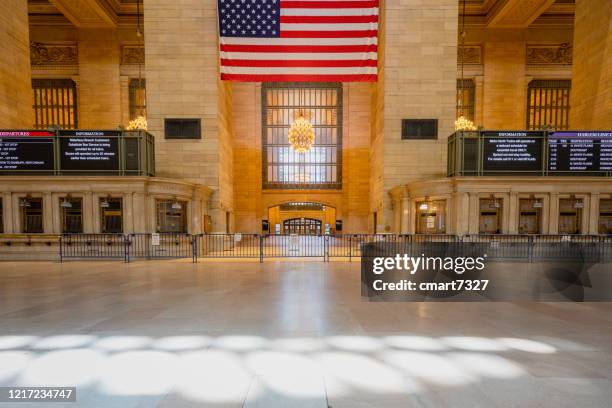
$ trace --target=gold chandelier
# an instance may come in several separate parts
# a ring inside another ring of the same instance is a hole
[[[292,148],[298,153],[304,153],[310,150],[315,140],[315,133],[312,125],[303,111],[298,111],[296,114],[296,118],[289,130],[288,135],[288,141]]]
[[[456,119],[455,124],[455,130],[458,131],[473,131],[477,130],[477,128],[473,122],[469,119],[462,115]]]
[[[138,115],[135,119],[129,121],[129,122],[126,129],[129,130],[147,130],[147,122],[146,118],[142,115]]]

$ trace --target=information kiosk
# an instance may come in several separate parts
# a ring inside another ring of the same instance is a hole
[[[559,222],[558,226],[560,234],[580,234],[582,229],[582,213],[584,206],[583,199],[571,198],[561,198],[559,201]]]
[[[479,228],[479,233],[484,234],[500,234],[502,230],[502,213],[503,201],[499,198],[492,197],[490,198],[481,198],[479,204],[480,215]]]
[[[446,200],[424,200],[416,203],[417,209],[416,215],[417,213],[416,234],[442,234],[446,233],[446,221],[445,217],[446,209]]]
[[[542,234],[542,201],[534,198],[521,198],[519,201],[519,234]]]
[[[599,234],[612,234],[612,199],[600,199],[599,220]]]

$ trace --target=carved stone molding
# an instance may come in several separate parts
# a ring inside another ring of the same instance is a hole
[[[554,45],[527,45],[527,65],[572,65],[572,53],[573,49],[572,44],[566,43]]]
[[[30,53],[31,65],[35,66],[56,65],[78,65],[78,49],[76,44],[44,44],[35,42],[31,42],[30,47]]]
[[[121,63],[127,65],[144,64],[145,60],[145,50],[143,46],[124,45],[122,48],[122,56]]]
[[[459,64],[463,62],[464,64],[471,65],[482,65],[482,46],[478,45],[466,45],[463,47],[459,46],[458,51],[458,56],[457,61]]]

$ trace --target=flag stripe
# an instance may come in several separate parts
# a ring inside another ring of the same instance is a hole
[[[286,74],[296,74],[300,75],[311,74],[330,74],[334,75],[347,74],[376,74],[378,68],[374,67],[264,67],[243,67],[221,66],[220,70],[224,73],[241,74],[277,74],[281,75]]]
[[[239,59],[221,59],[222,66],[243,67],[376,67],[378,62],[375,60],[322,60],[261,60]]]
[[[339,23],[343,24],[352,23],[378,23],[378,15],[348,15],[350,16],[343,15],[323,16],[285,15],[281,15],[280,19],[281,25],[294,23],[295,24],[328,24]]]
[[[375,0],[351,1],[303,1],[288,0],[280,2],[282,9],[289,8],[323,8],[321,9],[330,8],[336,9],[351,8],[371,8],[378,7],[379,2]]]
[[[316,82],[377,82],[377,75],[348,74],[340,75],[315,75],[311,74],[307,75],[271,75],[259,74],[255,75],[241,74],[235,74],[221,73],[221,79],[230,81],[253,82],[282,81],[289,82],[307,82],[311,81]]]
[[[281,38],[342,38],[365,37],[372,37],[377,35],[377,30],[353,30],[351,31],[285,31],[281,32]]]
[[[291,46],[293,47],[278,45],[225,45],[221,44],[221,53],[250,54],[256,55],[261,54],[268,54],[273,55],[276,53],[288,54],[283,58],[288,58],[295,59],[295,54],[314,55],[320,54],[322,58],[333,58],[333,54],[337,54],[341,55],[348,54],[361,55],[363,58],[374,59],[376,58],[377,45],[352,45],[328,46],[318,45],[310,46],[306,45],[302,46]]]
[[[266,53],[238,52],[222,52],[219,53],[222,60],[238,59],[243,60],[264,60],[271,61],[283,59],[286,60],[367,60],[377,60],[377,53],[374,52],[370,53],[320,53],[274,53],[276,52]]]
[[[228,37],[221,37],[220,42],[222,46],[227,45],[241,45],[255,47],[264,45],[267,46],[286,46],[289,48],[296,46],[300,47],[305,46],[368,46],[377,44],[377,37],[351,38],[336,38],[332,39],[324,38],[310,38],[306,40],[302,39],[276,38],[268,38],[264,41],[258,38]],[[281,51],[286,52],[286,50]]]
[[[353,9],[281,9],[281,16],[361,16],[378,15],[379,12],[378,8],[357,8]]]
[[[281,23],[280,25],[281,31],[352,31],[371,31],[375,32],[377,25],[376,23],[350,23],[346,24],[340,23],[324,23],[316,24],[304,23],[306,24],[298,23],[293,23],[289,24]]]

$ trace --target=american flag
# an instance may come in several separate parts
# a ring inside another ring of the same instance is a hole
[[[222,80],[259,82],[268,81],[334,81],[349,82],[377,80],[377,45],[379,0],[218,0],[218,10],[220,45],[220,68]]]

